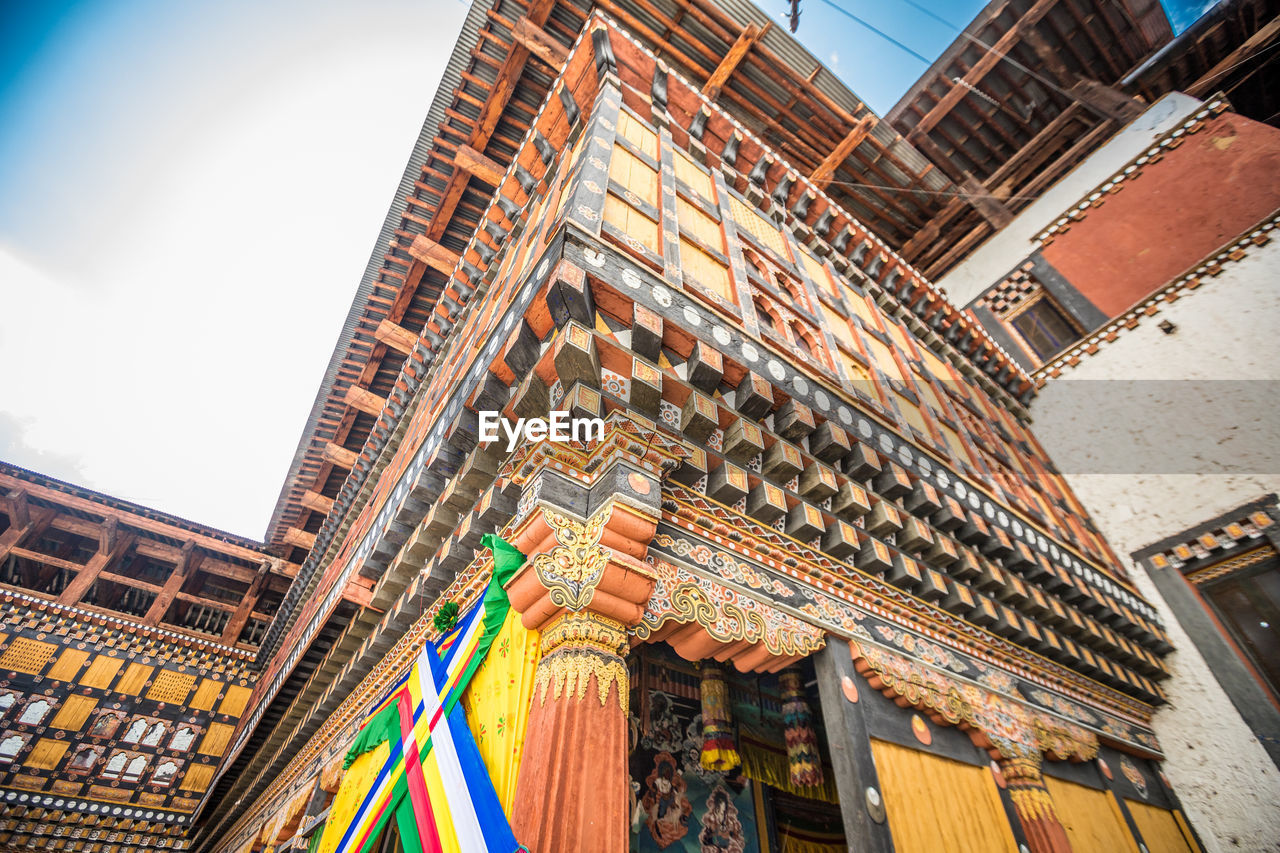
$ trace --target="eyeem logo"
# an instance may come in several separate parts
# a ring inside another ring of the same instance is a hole
[[[516,448],[522,439],[527,442],[546,440],[554,442],[581,442],[604,439],[605,423],[601,418],[571,418],[567,411],[552,411],[550,418],[520,418],[513,423],[494,411],[481,411],[479,415],[479,440],[486,443],[498,440],[500,427],[507,440],[506,452],[510,453]]]

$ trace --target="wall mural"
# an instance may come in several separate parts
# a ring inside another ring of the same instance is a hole
[[[705,770],[700,762],[703,741],[700,703],[655,689],[648,693],[644,722],[634,715],[630,770],[633,798],[630,850],[634,853],[760,853],[751,782],[742,776],[739,767],[726,772]]]

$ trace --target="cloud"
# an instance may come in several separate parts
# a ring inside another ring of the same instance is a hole
[[[84,460],[80,455],[48,451],[31,445],[28,440],[28,432],[34,423],[34,419],[17,417],[5,412],[0,412],[0,460],[59,479],[81,485],[85,484]]]
[[[839,67],[839,53],[836,51],[832,51],[828,58],[828,66],[833,70]]]

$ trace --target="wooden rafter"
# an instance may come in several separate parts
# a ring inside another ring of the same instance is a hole
[[[996,42],[962,78],[960,83],[954,85],[920,120],[906,136],[910,142],[927,133],[957,104],[970,92],[970,87],[976,86],[989,71],[1004,58],[1005,54],[1056,4],[1059,0],[1039,0],[1009,29]]]
[[[715,100],[719,95],[724,85],[750,50],[771,24],[762,29],[754,24],[748,24],[742,31],[729,50],[703,86],[702,94],[711,100]]]
[[[523,17],[515,22],[513,29],[514,40],[557,73],[568,58],[568,51],[540,27],[527,17]]]
[[[491,187],[496,188],[501,181],[505,171],[499,164],[470,146],[464,145],[457,150],[454,159],[455,167],[463,170]]]
[[[827,186],[839,165],[845,161],[857,146],[864,141],[878,122],[877,118],[873,115],[866,115],[858,123],[811,174],[810,179],[815,185],[821,188]]]

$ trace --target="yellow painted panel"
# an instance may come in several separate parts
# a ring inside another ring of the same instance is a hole
[[[878,339],[868,335],[865,339],[867,343],[870,357],[877,368],[893,379],[899,380],[903,378],[897,362],[890,348]]]
[[[218,701],[218,694],[223,687],[223,682],[212,679],[206,679],[200,683],[200,687],[193,696],[187,707],[197,711],[214,711],[214,702]]]
[[[1045,777],[1046,786],[1052,798],[1058,816],[1067,833],[1073,853],[1140,853],[1119,810],[1119,805],[1110,793],[1051,777]]]
[[[652,159],[657,160],[657,135],[651,130],[644,126],[642,122],[624,110],[620,114],[617,129],[619,134],[643,153]]]
[[[213,765],[196,764],[190,767],[179,785],[179,789],[200,792],[207,790],[212,779],[214,771]]]
[[[137,663],[131,663],[128,668],[115,687],[115,692],[123,693],[129,695],[138,695],[153,671],[154,667]]]
[[[97,705],[97,699],[91,697],[79,695],[73,695],[68,697],[56,715],[50,725],[56,728],[78,732]]]
[[[858,316],[871,329],[879,329],[878,310],[870,306],[866,299],[851,288],[842,285],[845,299],[854,315]]]
[[[57,649],[57,645],[20,637],[13,640],[9,647],[0,657],[0,671],[12,671],[38,675],[52,658]]]
[[[918,406],[903,395],[899,394],[895,394],[897,404],[907,422],[922,434],[926,436],[931,435]]]
[[[23,763],[24,767],[30,769],[52,770],[57,766],[69,746],[69,742],[46,738],[42,738],[37,743]]]
[[[674,166],[676,177],[683,182],[693,191],[706,200],[712,200],[712,178],[687,156],[676,150],[674,158]]]
[[[706,245],[719,251],[724,252],[724,245],[723,234],[719,223],[694,205],[683,198],[679,198],[677,212],[680,227],[700,240]]]
[[[234,685],[227,687],[224,699],[219,707],[219,713],[237,717],[243,713],[252,692],[251,688]]]
[[[926,347],[920,347],[924,362],[932,374],[941,381],[951,381],[953,377],[946,364],[931,351]]]
[[[847,319],[839,312],[824,303],[820,303],[822,311],[829,329],[838,343],[851,350],[857,347]]]
[[[888,322],[886,325],[891,336],[897,344],[899,348],[904,354],[911,355],[914,351],[909,339],[908,333],[898,323]]]
[[[782,258],[789,261],[790,255],[780,231],[775,225],[758,214],[756,210],[731,195],[729,199],[733,220],[760,245],[772,250]]]
[[[1017,853],[1017,846],[989,768],[969,765],[920,751],[873,739],[871,743],[874,762],[881,782],[884,804],[897,853],[936,853],[940,851],[973,851]]]
[[[48,678],[60,681],[72,681],[79,672],[89,654],[86,650],[67,649],[59,656],[57,661],[47,674]]]
[[[944,425],[940,425],[940,430],[943,436],[955,457],[966,464],[971,462],[968,452],[958,434],[950,428]]]
[[[838,296],[833,282],[825,267],[816,259],[802,249],[799,252],[800,258],[810,279],[815,283],[821,292],[825,293],[834,298]]]
[[[171,704],[182,705],[186,700],[196,680],[196,676],[163,669],[157,674],[146,696],[149,700]]]
[[[680,252],[681,265],[684,273],[689,276],[698,284],[712,291],[728,302],[733,302],[727,268],[721,264],[713,257],[688,240],[682,238]]]
[[[658,225],[643,214],[616,196],[609,194],[606,199],[604,214],[604,221],[609,223],[654,252],[660,254]]]
[[[197,749],[198,753],[214,756],[221,756],[225,750],[234,730],[233,726],[220,723],[212,723]]]
[[[658,189],[659,185],[658,172],[621,146],[615,146],[609,169],[610,179],[652,206],[658,207]]]
[[[123,663],[122,659],[101,655],[95,657],[90,666],[80,681],[81,685],[100,689],[108,689]]]
[[[1126,798],[1126,805],[1150,853],[1200,853],[1200,848],[1183,832],[1176,813]]]

